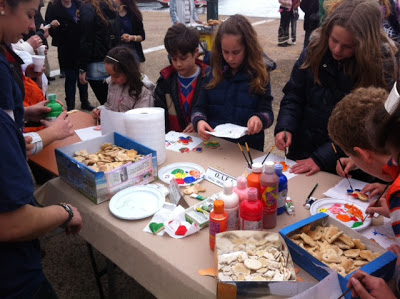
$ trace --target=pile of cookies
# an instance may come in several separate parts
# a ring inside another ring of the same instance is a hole
[[[218,278],[222,281],[285,281],[295,279],[294,268],[287,247],[283,244],[278,234],[262,232],[254,233],[250,237],[240,234],[245,232],[229,232],[223,234],[223,237],[217,236],[216,248],[217,252],[218,270]]]
[[[320,226],[316,226],[315,229],[311,229],[311,224],[304,227],[296,234],[290,236],[290,239],[320,261],[336,271],[344,277],[372,261],[382,254],[374,253],[366,248],[366,245],[359,239],[354,239],[350,237],[333,225],[326,227]]]
[[[98,152],[94,154],[90,154],[85,150],[81,150],[74,153],[74,159],[86,165],[90,168],[96,172],[107,172],[123,165],[130,162],[136,162],[142,159],[143,155],[138,154],[136,150],[132,149],[130,150],[114,145],[110,143],[104,143]]]
[[[223,22],[219,20],[209,19],[205,25],[208,26],[216,26],[221,24]]]

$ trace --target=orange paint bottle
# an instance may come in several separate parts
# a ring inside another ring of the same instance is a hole
[[[215,247],[216,234],[221,232],[225,232],[227,230],[228,224],[228,215],[224,210],[224,202],[221,200],[217,200],[215,201],[214,202],[214,208],[212,212],[210,213],[209,228],[209,237],[210,249],[214,251]]]

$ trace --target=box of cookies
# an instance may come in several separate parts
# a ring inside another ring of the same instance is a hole
[[[347,290],[347,284],[354,271],[361,269],[367,273],[387,280],[391,278],[393,274],[396,262],[397,256],[383,248],[376,243],[370,240],[359,233],[324,213],[319,213],[285,228],[279,232],[284,238],[289,249],[294,262],[308,272],[318,280],[321,280],[329,274],[324,268],[329,267],[337,271],[340,284],[343,292]],[[346,298],[351,298],[350,292]]]
[[[255,289],[260,290],[260,287],[267,287],[269,283],[273,283],[292,282],[296,281],[296,276],[293,262],[288,249],[284,240],[278,233],[274,233],[263,231],[231,231],[227,232],[216,234],[215,260],[217,272],[217,283],[235,283],[239,295],[242,291],[248,295],[255,291]]]
[[[131,139],[117,133],[112,133],[96,138],[77,143],[61,148],[55,150],[56,158],[59,174],[61,178],[77,189],[95,203],[98,204],[110,199],[114,194],[123,189],[131,186],[150,183],[156,179],[157,175],[157,160],[156,151],[140,144]]]

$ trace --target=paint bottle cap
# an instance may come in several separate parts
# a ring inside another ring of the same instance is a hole
[[[252,172],[259,173],[261,173],[263,168],[263,165],[260,163],[253,163],[252,166]]]
[[[224,212],[224,202],[221,200],[215,200],[214,203],[214,212],[218,214],[223,214]]]
[[[275,164],[275,171],[278,176],[282,175],[283,170],[283,166],[280,164]]]
[[[263,164],[265,165],[264,170],[264,172],[270,174],[275,173],[275,163],[272,161],[267,161]]]
[[[247,186],[247,179],[243,176],[239,176],[237,179],[237,188],[240,189],[245,189]]]
[[[250,201],[254,201],[258,200],[258,193],[257,188],[253,187],[249,187],[248,190],[248,200]]]
[[[223,193],[227,195],[229,195],[233,193],[233,185],[232,181],[228,180],[229,181],[225,181],[223,187]]]

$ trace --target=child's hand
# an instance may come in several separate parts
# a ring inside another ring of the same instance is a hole
[[[386,249],[392,252],[397,255],[398,258],[397,259],[396,265],[397,267],[400,266],[400,246],[396,244],[393,244]]]
[[[44,119],[47,113],[51,112],[51,108],[46,106],[46,104],[50,103],[48,101],[42,101],[34,105],[27,107],[25,107],[25,117],[26,121],[31,121],[38,122],[43,119]]]
[[[391,289],[382,278],[375,277],[368,274],[360,270],[356,270],[358,271],[351,277],[347,286],[348,288],[352,288],[352,297],[359,297],[363,299],[376,298],[389,299],[396,298]]]
[[[275,137],[275,144],[278,149],[282,151],[285,151],[285,146],[286,148],[290,147],[292,140],[292,135],[291,133],[286,131],[286,135],[284,131],[281,132],[279,132]],[[286,141],[285,138],[285,134],[286,136]]]
[[[262,122],[258,116],[252,116],[248,121],[247,125],[248,129],[248,134],[251,135],[259,133],[262,130],[263,126]]]
[[[340,158],[340,160],[344,168],[344,172],[343,170],[338,160],[338,163],[337,161],[336,170],[337,174],[342,177],[345,177],[345,173],[350,179],[351,175],[350,176],[349,172],[355,169],[357,169],[357,167],[353,160],[350,158]]]
[[[367,184],[361,191],[361,193],[365,194],[369,193],[369,198],[371,198],[377,195],[381,195],[384,190],[386,186],[386,185],[378,183],[370,183],[372,184]]]
[[[183,133],[191,133],[195,132],[195,131],[194,127],[192,123],[190,123],[183,131]]]
[[[291,167],[290,172],[292,173],[299,174],[306,173],[306,176],[308,176],[318,172],[319,170],[320,172],[320,167],[316,164],[312,158],[308,158],[308,159],[301,160],[297,160],[295,165]]]
[[[31,156],[33,152],[34,148],[34,144],[32,144],[33,138],[30,136],[26,136],[25,138],[24,136],[26,146],[26,150],[27,156]]]
[[[92,117],[95,119],[100,119],[101,110],[97,108],[96,108],[92,110]]]
[[[198,122],[197,126],[197,130],[200,137],[203,141],[207,141],[210,137],[210,133],[209,135],[206,131],[213,132],[215,132],[214,131],[206,121],[202,120]]]
[[[70,136],[74,135],[74,131],[72,128],[73,126],[71,122],[69,121],[67,112],[65,111],[64,111],[56,118],[54,122],[50,122],[45,120],[41,120],[41,123],[45,125],[51,133],[55,141],[56,140],[62,140]]]
[[[390,218],[390,212],[386,202],[386,197],[384,197],[382,196],[379,200],[376,207],[372,207],[372,205],[376,204],[374,200],[368,207],[365,212],[367,214],[372,214],[377,213],[380,215],[382,215],[387,218]]]

